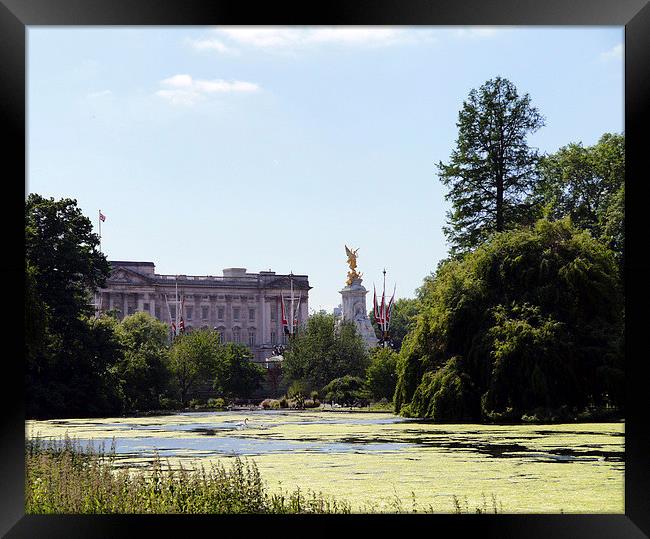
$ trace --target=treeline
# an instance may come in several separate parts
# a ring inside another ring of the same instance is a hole
[[[417,290],[417,298],[396,304],[396,341],[400,351],[397,369],[398,380],[394,400],[395,410],[403,415],[444,421],[569,420],[577,418],[620,417],[624,410],[624,302],[622,277],[625,257],[624,196],[624,135],[607,133],[592,147],[572,142],[550,155],[541,155],[527,144],[527,136],[545,124],[528,95],[520,96],[512,82],[498,77],[471,91],[458,116],[458,140],[448,163],[438,163],[438,174],[447,189],[451,208],[444,231],[450,246],[449,255]]]
[[[187,406],[188,397],[201,384],[208,384],[217,395],[227,399],[248,397],[259,387],[265,375],[264,369],[251,362],[251,352],[243,345],[231,343],[221,344],[214,330],[201,330],[179,336],[169,346],[169,331],[165,324],[142,312],[118,320],[111,313],[95,318],[91,292],[103,286],[110,271],[109,263],[98,249],[99,239],[92,231],[92,226],[72,199],[53,200],[32,193],[26,200],[26,293],[25,300],[26,414],[31,418],[111,415],[160,409],[173,409]]]
[[[284,356],[282,367],[283,383],[289,397],[308,397],[342,405],[364,405],[371,402],[388,401],[392,399],[396,384],[396,375],[397,353],[390,349],[375,348],[368,351],[353,322],[337,320],[333,315],[321,311],[311,315],[307,321],[290,341]]]

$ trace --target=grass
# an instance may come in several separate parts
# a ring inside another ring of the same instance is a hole
[[[47,442],[40,439],[27,439],[26,444],[26,514],[147,514],[265,513],[276,514],[340,514],[352,512],[350,503],[309,491],[303,492],[298,488],[291,492],[268,492],[256,466],[255,462],[236,458],[230,468],[213,463],[207,471],[204,467],[174,470],[156,457],[146,467],[132,470],[117,467],[114,444],[107,452],[103,447],[83,446],[67,436],[60,440]],[[433,513],[433,507],[419,507],[414,492],[406,505],[395,493],[391,506],[392,513]],[[483,506],[475,508],[476,513],[500,512],[494,494],[490,509],[484,497]],[[456,514],[471,512],[467,500],[462,501],[454,495],[453,500]],[[369,513],[382,512],[376,505],[366,504],[363,512]]]
[[[149,513],[156,514],[179,513],[195,514],[208,513],[350,513],[350,505],[310,492],[304,493],[299,490],[269,494],[254,463],[237,459],[228,470],[220,464],[208,468],[173,470],[156,457],[148,467],[136,470],[116,469],[114,448],[107,452],[102,448],[82,448],[79,443],[67,437],[57,442],[44,442],[30,439],[26,443],[26,514],[58,514]]]

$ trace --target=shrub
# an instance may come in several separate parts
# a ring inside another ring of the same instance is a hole
[[[280,407],[280,401],[275,399],[266,399],[261,402],[260,406],[265,409],[279,409]]]
[[[207,402],[208,407],[216,409],[221,409],[225,408],[225,402],[223,398],[209,398]]]
[[[289,407],[289,403],[288,400],[286,396],[284,396],[279,400],[279,404],[280,408],[287,408]]]
[[[306,399],[303,404],[304,408],[316,408],[320,406],[320,401],[312,399]]]
[[[364,379],[347,375],[340,378],[336,378],[324,387],[322,391],[325,395],[327,401],[333,401],[339,404],[346,405],[359,404],[367,399],[364,389]]]
[[[165,410],[178,410],[182,408],[180,401],[176,399],[171,398],[167,397],[160,397],[160,409]]]
[[[189,407],[194,409],[199,408],[204,404],[204,401],[202,399],[194,398],[196,399],[191,399],[189,403]]]

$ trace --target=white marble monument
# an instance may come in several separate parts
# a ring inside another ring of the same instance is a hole
[[[362,284],[361,274],[356,271],[356,261],[358,249],[352,251],[345,246],[348,258],[348,262],[350,269],[346,283],[347,286],[340,291],[342,298],[342,320],[348,320],[354,322],[360,335],[363,339],[367,348],[375,347],[378,342],[375,332],[367,313],[366,304],[366,295],[368,292]]]

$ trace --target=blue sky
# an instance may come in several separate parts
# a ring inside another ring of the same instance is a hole
[[[358,265],[367,288],[380,283],[384,266],[389,284],[397,283],[397,297],[410,297],[448,250],[442,230],[448,206],[434,164],[448,161],[457,135],[457,114],[470,90],[499,75],[510,79],[544,115],[547,125],[528,139],[531,145],[549,153],[570,142],[594,144],[603,133],[624,131],[623,27],[98,27],[28,27],[28,190],[45,196],[74,198],[95,225],[99,208],[108,218],[102,226],[102,249],[109,259],[154,261],[158,274],[220,275],[226,266],[310,275],[310,308],[331,310],[339,301],[347,270],[344,244],[359,249]]]

